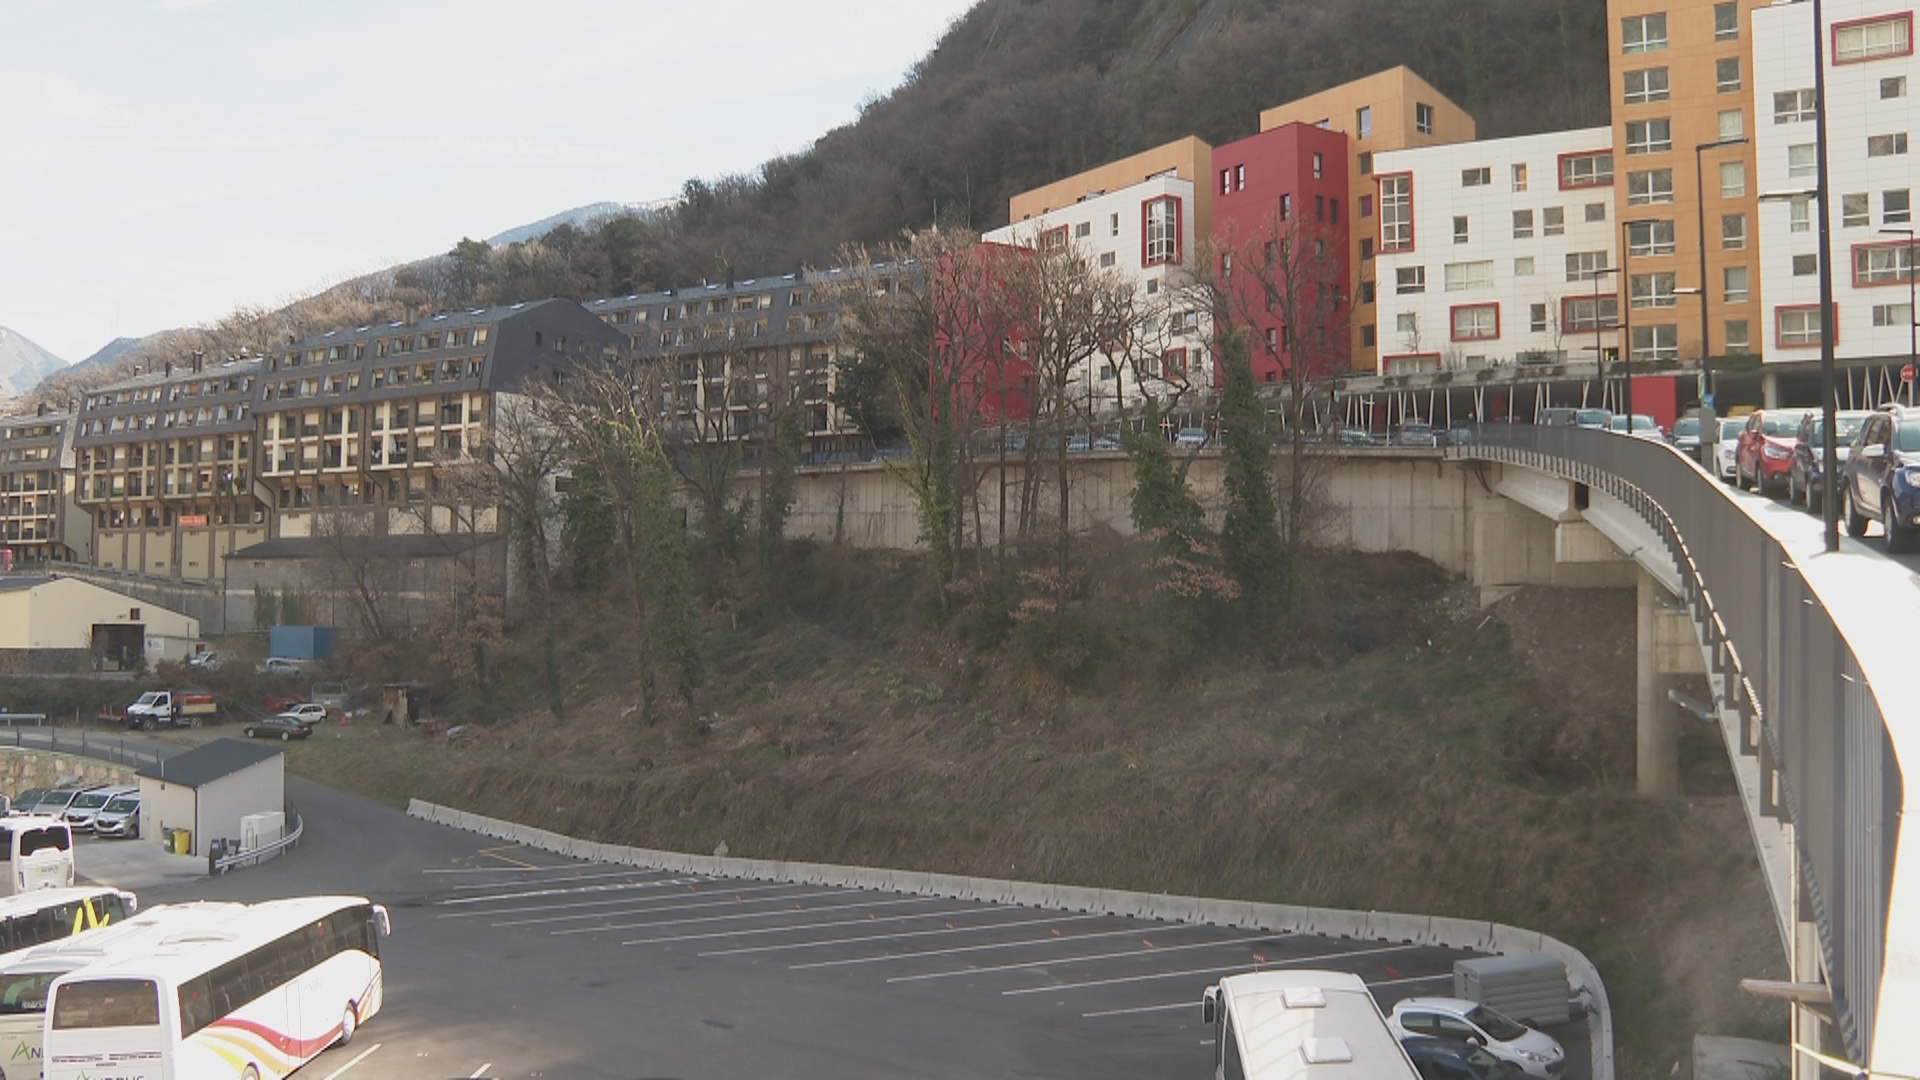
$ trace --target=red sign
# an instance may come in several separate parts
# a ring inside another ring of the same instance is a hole
[[[183,527],[205,527],[208,523],[208,514],[183,514],[178,517],[179,524]]]
[[[1911,383],[1916,381],[1916,370],[1914,365],[1910,363],[1903,366],[1901,372],[1901,378],[1903,382]]]

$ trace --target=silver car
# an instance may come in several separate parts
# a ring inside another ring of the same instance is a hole
[[[93,830],[96,836],[120,838],[138,838],[140,798],[136,789],[110,800],[93,819]]]
[[[76,832],[89,832],[94,829],[96,817],[113,798],[130,793],[137,793],[137,787],[121,786],[95,788],[81,793],[74,798],[63,815],[70,827]]]

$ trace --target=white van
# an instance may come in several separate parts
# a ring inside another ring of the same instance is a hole
[[[0,895],[10,895],[43,888],[72,886],[75,878],[71,827],[61,818],[36,814],[27,814],[0,819],[0,858],[5,864],[4,882],[0,882]]]
[[[1202,1005],[1203,1021],[1213,1028],[1215,1066],[1212,1075],[1218,1080],[1422,1080],[1419,1073],[1393,1033],[1365,983],[1357,975],[1338,971],[1284,970],[1227,976],[1205,992]]]

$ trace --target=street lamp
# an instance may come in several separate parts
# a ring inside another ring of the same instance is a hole
[[[1920,371],[1920,321],[1916,321],[1916,285],[1914,261],[1916,232],[1910,228],[1881,228],[1881,234],[1904,235],[1907,239],[1906,249],[1907,255],[1906,275],[1909,281],[1909,312],[1910,346],[1909,367]],[[1909,405],[1913,402],[1913,381],[1907,381]]]
[[[1712,472],[1715,467],[1714,457],[1718,426],[1712,380],[1710,337],[1710,320],[1707,273],[1707,240],[1704,205],[1704,172],[1703,155],[1706,150],[1746,144],[1748,139],[1741,136],[1696,145],[1696,199],[1700,295],[1701,351],[1700,394],[1701,398],[1701,459],[1703,466]]]
[[[1595,339],[1593,346],[1603,401],[1605,396],[1606,376],[1604,349],[1601,336],[1605,325],[1602,316],[1600,301],[1600,282],[1603,277],[1620,274],[1620,267],[1603,267],[1587,272],[1593,282],[1592,305],[1592,315]],[[1617,320],[1614,329],[1619,329]]]
[[[1815,71],[1816,196],[1819,206],[1817,259],[1819,281],[1821,358],[1820,375],[1822,422],[1822,474],[1830,490],[1838,477],[1836,416],[1837,406],[1835,342],[1836,331],[1831,260],[1831,219],[1826,82],[1828,34],[1823,16],[1823,0],[1812,0],[1812,17],[1814,25]],[[1829,554],[1839,551],[1839,500],[1830,492],[1822,499],[1824,547]]]

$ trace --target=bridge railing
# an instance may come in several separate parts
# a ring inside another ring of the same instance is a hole
[[[1888,937],[1888,913],[1904,792],[1886,717],[1848,640],[1791,554],[1720,482],[1670,446],[1644,439],[1573,427],[1490,424],[1479,430],[1479,442],[1450,449],[1456,458],[1495,460],[1532,468],[1601,490],[1633,508],[1659,533],[1681,575],[1685,602],[1707,639],[1714,670],[1727,689],[1720,704],[1742,715],[1743,751],[1759,757],[1764,811],[1790,822],[1833,996],[1836,1021],[1852,1061],[1868,1062]]]

